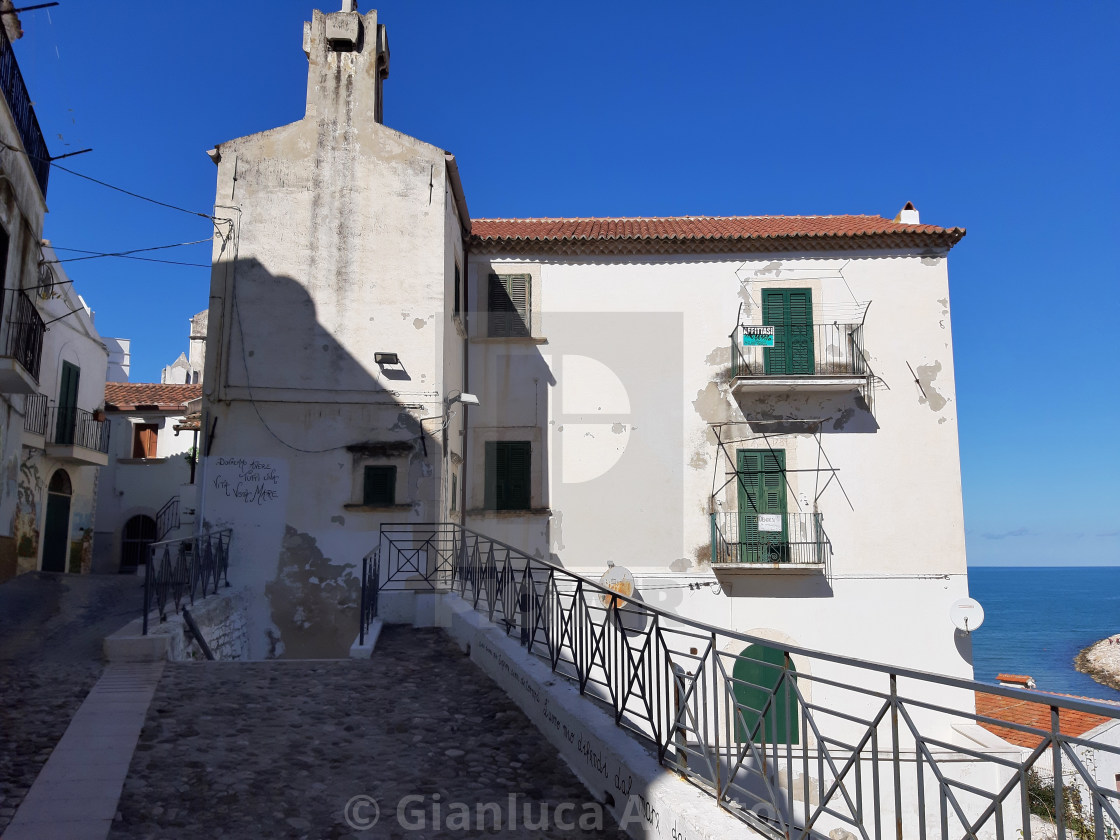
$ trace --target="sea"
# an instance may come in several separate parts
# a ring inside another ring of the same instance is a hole
[[[979,601],[985,612],[984,624],[972,634],[973,658],[975,680],[994,683],[998,672],[1031,675],[1040,690],[1115,701],[1120,701],[1120,691],[1108,688],[1074,669],[1073,659],[1081,649],[1103,638],[1120,635],[1120,567],[969,567],[969,595]]]

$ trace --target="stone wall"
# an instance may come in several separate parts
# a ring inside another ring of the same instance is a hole
[[[217,660],[249,660],[249,635],[247,609],[248,593],[243,589],[222,591],[203,600],[197,601],[194,606],[185,605],[214,656]],[[190,632],[181,613],[169,613],[167,620],[150,628],[150,635],[167,638],[167,659],[173,661],[202,660],[206,657]]]

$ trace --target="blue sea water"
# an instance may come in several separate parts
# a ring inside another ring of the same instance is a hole
[[[1119,701],[1120,692],[1099,684],[1090,677],[1075,670],[1072,660],[1081,649],[1103,638],[1120,634],[1120,567],[970,567],[969,572],[970,595],[982,604],[986,614],[983,626],[972,634],[974,672],[976,680],[993,683],[998,672],[1032,675],[1041,690]]]

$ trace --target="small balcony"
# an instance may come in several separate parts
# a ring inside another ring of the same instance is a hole
[[[50,409],[46,432],[46,454],[50,457],[78,465],[95,466],[104,466],[108,464],[109,422],[98,418],[92,413],[83,409],[63,406]]]
[[[16,59],[13,48],[5,31],[0,25],[0,87],[7,103],[40,190],[45,200],[50,169],[50,156],[27,89]]]
[[[732,393],[775,393],[789,391],[854,391],[865,387],[871,374],[863,349],[862,324],[833,324],[807,325],[738,325],[731,336],[732,348],[731,359]]]
[[[0,357],[0,392],[18,394],[37,394],[45,324],[34,304],[25,292],[14,290],[4,293],[4,309],[8,316],[7,332]]]
[[[821,513],[787,513],[765,514],[730,511],[711,514],[711,563],[715,571],[746,572],[759,570],[808,573],[826,571],[831,557],[831,545],[824,531]]]

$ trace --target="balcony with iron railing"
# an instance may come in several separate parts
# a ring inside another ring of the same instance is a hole
[[[29,296],[22,290],[4,291],[3,307],[7,322],[0,360],[0,393],[37,394],[45,326],[43,320]]]
[[[722,511],[710,514],[711,544],[711,564],[716,571],[748,571],[761,568],[807,572],[826,571],[831,557],[831,545],[823,527],[821,513],[786,513],[760,514],[756,512]]]
[[[762,393],[798,390],[831,391],[857,390],[865,386],[871,373],[864,353],[862,324],[832,324],[805,325],[738,325],[731,335],[731,372],[733,393],[741,392]]]
[[[31,98],[16,59],[13,47],[4,29],[0,25],[0,86],[42,195],[45,200],[50,169],[50,159],[45,140],[33,107]]]
[[[109,424],[102,416],[83,409],[67,406],[58,406],[50,409],[47,425],[46,451],[48,456],[79,465],[104,466],[108,464]]]

